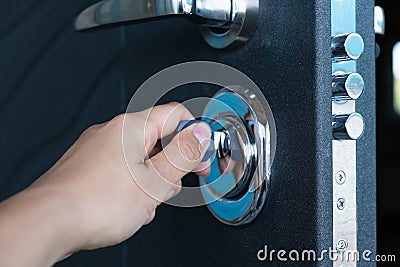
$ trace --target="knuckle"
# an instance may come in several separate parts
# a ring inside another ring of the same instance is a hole
[[[123,128],[124,124],[125,116],[125,114],[121,114],[116,116],[107,123],[107,128],[111,129],[113,131],[121,132]]]
[[[177,195],[181,192],[182,188],[182,182],[179,178],[178,181],[175,182],[175,185],[177,186],[174,187],[176,191],[176,195]]]
[[[101,127],[101,124],[96,124],[89,127],[82,132],[79,138],[85,140],[91,137],[98,132],[98,131]]]
[[[178,112],[180,114],[184,114],[186,118],[187,117],[193,117],[191,113],[182,103],[176,102],[170,102],[172,103],[168,103],[173,107],[173,111],[175,112]]]
[[[98,127],[97,125],[93,125],[89,127],[86,130],[85,129],[81,135],[81,137],[86,137],[91,135],[96,132],[96,131]]]
[[[116,116],[109,122],[112,124],[116,126],[122,126],[124,122],[125,118],[125,114],[120,114]]]
[[[180,105],[181,107],[181,103],[174,101],[167,104],[168,105],[169,105],[175,108],[179,107]]]
[[[150,201],[149,201],[147,206],[146,204],[146,212],[149,219],[153,217],[154,217],[156,209],[158,205],[158,203],[154,198],[150,197],[149,196]]]
[[[146,145],[147,145],[149,149],[152,149],[156,143],[158,138],[157,139],[158,134],[158,130],[153,124],[149,123],[148,123],[144,129],[143,134],[144,141]],[[148,152],[150,152],[149,150]]]
[[[154,219],[156,214],[156,211],[153,211],[153,212],[149,217],[145,223],[145,225],[147,225],[151,223]]]

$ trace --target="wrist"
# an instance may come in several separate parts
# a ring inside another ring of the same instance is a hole
[[[53,189],[43,186],[31,186],[23,191],[2,203],[0,207],[0,235],[2,238],[0,241],[0,258],[7,258],[4,266],[50,266],[60,260],[73,251],[76,247],[74,236],[70,225],[73,218],[63,198]],[[24,258],[19,256],[24,254]]]

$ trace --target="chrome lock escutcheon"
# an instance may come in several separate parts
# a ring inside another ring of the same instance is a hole
[[[75,28],[78,30],[86,30],[99,27],[113,25],[142,23],[148,21],[165,19],[171,17],[181,17],[186,18],[198,24],[205,40],[210,46],[220,49],[225,48],[234,43],[242,43],[247,41],[250,37],[255,27],[258,13],[259,0],[160,0],[104,0],[93,5],[82,12],[75,21]]]
[[[223,223],[236,226],[248,223],[255,219],[265,202],[270,183],[270,170],[274,155],[275,143],[275,123],[269,107],[267,103],[261,104],[255,95],[248,90],[238,87],[221,89],[209,102],[206,106],[201,117],[191,121],[182,121],[176,131],[180,131],[194,123],[205,122],[210,126],[212,133],[211,137],[212,142],[202,161],[208,161],[210,165],[210,171],[208,175],[199,177],[199,183],[201,187],[201,192],[212,214]]]

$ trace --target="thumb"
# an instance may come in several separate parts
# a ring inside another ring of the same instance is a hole
[[[192,171],[199,165],[207,150],[211,142],[210,138],[211,136],[211,131],[209,126],[206,123],[202,122],[190,126],[179,133],[172,140],[163,150],[148,160],[145,165],[156,170],[160,176],[168,182],[170,182],[165,184],[173,185],[180,181],[183,176]]]

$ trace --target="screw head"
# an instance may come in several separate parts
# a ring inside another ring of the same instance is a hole
[[[343,239],[341,239],[337,241],[336,247],[338,252],[341,253],[342,253],[347,249],[348,245],[347,241]]]
[[[339,198],[337,201],[337,207],[339,210],[343,210],[344,208],[345,203],[345,199],[343,198]]]
[[[338,171],[335,176],[335,178],[336,182],[340,185],[344,184],[346,180],[346,176],[345,172],[341,171]]]

